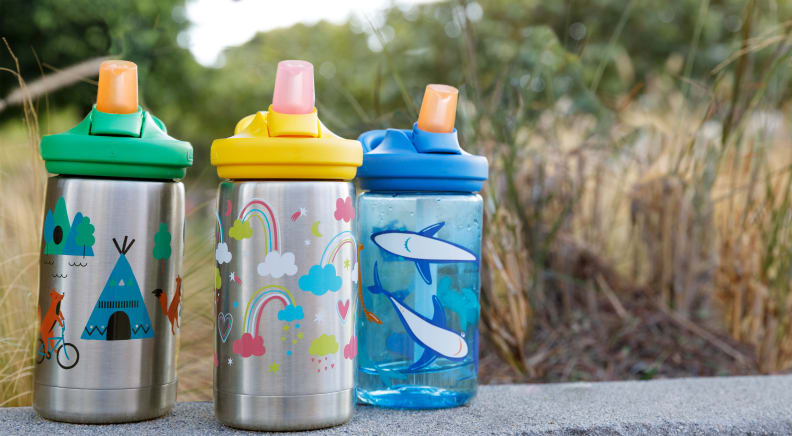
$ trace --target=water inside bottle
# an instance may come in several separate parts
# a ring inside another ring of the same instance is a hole
[[[357,396],[359,401],[384,407],[417,409],[455,407],[466,403],[475,395],[477,386],[479,298],[479,269],[481,230],[481,198],[474,194],[392,194],[364,193],[359,202],[359,237],[364,247],[361,253],[362,296],[358,316],[359,363]],[[371,315],[381,322],[374,322]]]

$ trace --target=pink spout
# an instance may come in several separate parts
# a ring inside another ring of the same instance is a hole
[[[286,60],[278,63],[273,99],[272,107],[275,112],[287,114],[307,114],[312,112],[314,108],[314,81],[313,68],[312,64],[306,61],[298,60]]]

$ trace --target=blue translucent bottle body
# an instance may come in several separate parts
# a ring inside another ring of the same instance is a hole
[[[360,244],[361,296],[358,306],[358,400],[364,403],[391,408],[438,408],[461,406],[476,394],[478,361],[478,333],[482,220],[482,198],[476,193],[374,192],[360,195],[358,207],[358,232]]]

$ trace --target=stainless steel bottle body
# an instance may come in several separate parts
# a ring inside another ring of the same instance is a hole
[[[353,412],[357,343],[354,333],[358,275],[358,249],[354,234],[354,186],[349,182],[315,181],[225,181],[219,186],[216,238],[215,360],[214,391],[216,416],[224,424],[240,428],[262,430],[302,430],[332,426],[346,422]]]
[[[38,305],[39,317],[35,362],[34,409],[43,416],[54,420],[87,423],[129,422],[157,417],[167,413],[175,402],[177,384],[175,358],[178,343],[184,222],[184,188],[180,182],[105,179],[56,176],[48,180],[45,203]]]

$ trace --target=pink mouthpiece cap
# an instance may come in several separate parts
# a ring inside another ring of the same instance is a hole
[[[313,66],[310,62],[299,60],[285,60],[278,63],[274,89],[272,107],[275,112],[286,114],[306,114],[310,113],[314,110],[315,100]]]

